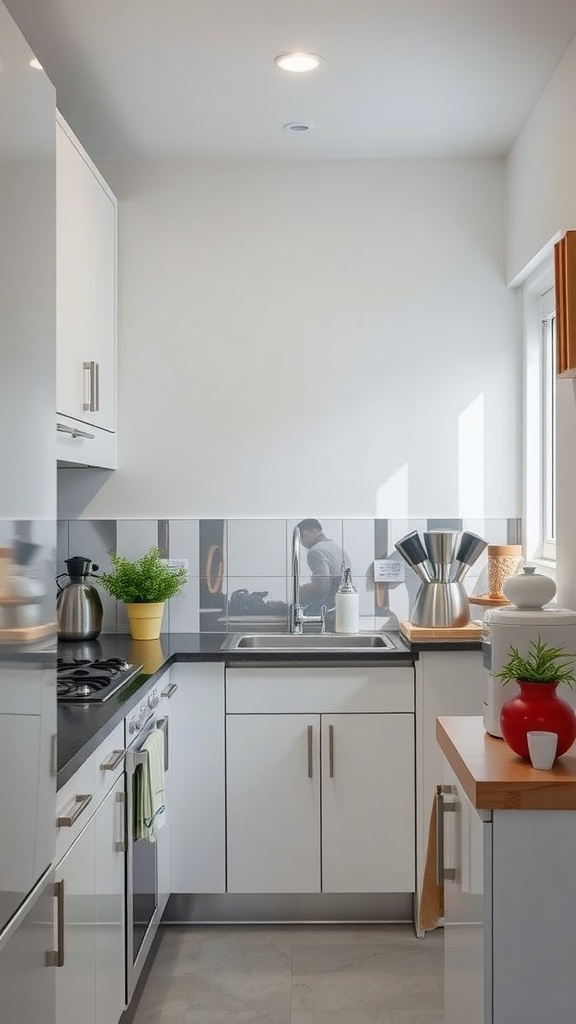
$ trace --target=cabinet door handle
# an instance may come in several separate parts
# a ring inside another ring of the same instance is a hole
[[[168,699],[170,699],[178,689],[178,684],[174,683],[170,683],[166,689],[161,692],[161,697],[165,697]]]
[[[334,777],[334,727],[331,723],[329,726],[329,777],[332,778]]]
[[[442,888],[445,880],[455,880],[457,871],[453,868],[445,868],[444,863],[444,812],[455,812],[457,808],[456,802],[445,802],[444,795],[453,793],[453,787],[438,785],[436,787],[435,807],[436,811],[436,883],[438,887]]]
[[[57,423],[57,432],[61,432],[69,435],[73,438],[79,437],[84,438],[90,439],[94,439],[95,435],[91,433],[86,432],[77,428],[73,428],[65,424]]]
[[[46,962],[47,966],[60,967],[64,967],[64,947],[65,925],[64,896],[64,881],[63,879],[54,883],[54,887],[53,894],[57,901],[57,946],[56,950],[50,951],[46,954]]]
[[[77,805],[71,816],[63,816],[57,818],[57,827],[71,827],[78,819],[92,800],[92,794],[85,795],[76,795],[75,798]]]
[[[99,365],[96,361],[83,362],[84,371],[88,373],[88,400],[83,402],[83,407],[85,411],[95,412],[99,411],[100,390],[99,373]]]
[[[121,764],[126,752],[125,750],[114,750],[109,759],[100,765],[100,769],[104,771],[107,770],[114,770]]]
[[[307,743],[308,765],[308,778],[313,778],[313,726],[309,725],[307,728]]]

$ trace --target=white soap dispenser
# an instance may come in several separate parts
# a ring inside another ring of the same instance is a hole
[[[335,633],[352,634],[359,632],[359,596],[352,582],[351,569],[343,567],[343,574],[341,583],[335,597]]]

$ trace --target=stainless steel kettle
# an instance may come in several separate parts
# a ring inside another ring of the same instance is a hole
[[[101,630],[103,610],[100,596],[95,587],[85,582],[87,577],[95,574],[91,570],[98,571],[99,566],[86,557],[77,555],[65,560],[69,572],[58,575],[56,582],[58,587],[57,609],[58,637],[64,641],[84,641],[96,639]],[[66,575],[70,576],[70,582],[63,588],[57,580]]]

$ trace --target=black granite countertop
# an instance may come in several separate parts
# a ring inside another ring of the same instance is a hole
[[[227,664],[289,662],[294,664],[333,661],[344,664],[358,661],[358,654],[337,651],[323,652],[312,651],[290,652],[267,652],[265,658],[249,650],[221,651],[226,634],[205,632],[163,634],[159,641],[136,642],[127,634],[103,634],[95,641],[88,643],[58,643],[58,655],[66,653],[78,657],[97,658],[122,657],[132,664],[143,664],[143,670],[103,704],[58,704],[58,764],[57,785],[59,789],[69,780],[85,760],[160,678],[165,670],[174,662],[202,662],[219,661]],[[480,642],[454,643],[424,643],[410,644],[395,634],[399,646],[393,653],[393,660],[414,663],[420,651],[481,650]],[[361,662],[381,664],[392,656],[377,648],[362,651]]]

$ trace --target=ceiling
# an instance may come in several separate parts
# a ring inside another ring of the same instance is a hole
[[[95,160],[136,158],[259,159],[366,159],[505,155],[576,32],[576,0],[193,0],[4,0],[55,85],[61,111]],[[272,61],[278,52],[297,49],[313,50],[325,58],[318,71],[297,75],[280,71]],[[283,124],[298,120],[313,125],[307,133],[284,131]]]

